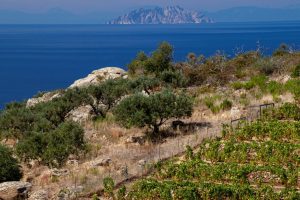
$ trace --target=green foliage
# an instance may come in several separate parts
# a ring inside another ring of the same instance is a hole
[[[111,177],[107,177],[103,179],[104,192],[110,197],[114,197],[114,193],[113,192],[115,185],[114,181]]]
[[[137,55],[136,59],[133,60],[128,66],[129,74],[133,76],[137,74],[149,74],[153,73],[157,75],[162,72],[166,70],[168,70],[172,68],[171,63],[173,60],[173,48],[170,44],[166,42],[162,42],[159,46],[158,49],[153,52],[150,57],[146,56],[145,53],[141,52]]]
[[[30,159],[37,159],[50,166],[59,167],[63,165],[67,159],[70,154],[78,154],[80,150],[86,149],[85,148],[84,133],[81,127],[75,123],[71,122],[65,122],[60,125],[54,130],[47,133],[33,133],[24,139],[20,141],[17,145],[16,150],[19,157],[26,161]]]
[[[186,157],[185,155],[186,159],[193,159],[194,157],[193,149],[188,145],[186,147]]]
[[[142,127],[147,126],[152,129],[154,134],[157,134],[159,131],[159,127],[166,122],[167,119],[174,118],[178,118],[192,115],[192,108],[193,106],[192,99],[186,95],[182,93],[178,95],[175,94],[169,90],[164,90],[164,91],[147,96],[140,94],[136,94],[129,97],[121,101],[114,111],[116,118],[123,126],[128,127],[136,126],[137,127]]]
[[[249,81],[245,82],[241,82],[237,81],[238,82],[234,82],[230,85],[236,90],[243,89],[249,90],[257,86],[258,87],[262,90],[264,90],[266,86],[267,82],[267,77],[263,75],[258,75],[260,76],[253,76]]]
[[[91,86],[87,89],[88,93],[89,94],[90,94],[92,98],[87,99],[87,103],[93,108],[94,113],[98,116],[105,118],[108,111],[110,111],[121,98],[129,92],[128,89],[128,80],[121,78],[119,79],[110,79],[101,83],[100,84],[95,86]]]
[[[292,79],[288,81],[285,85],[285,89],[293,94],[296,100],[300,100],[300,79]]]
[[[171,68],[171,63],[173,60],[173,48],[170,44],[166,42],[162,42],[159,46],[157,50],[153,52],[151,56],[147,61],[145,64],[145,70],[148,72],[153,73],[157,75],[162,72]]]
[[[255,65],[256,65],[256,66],[260,72],[261,73],[265,75],[269,75],[273,74],[277,69],[278,71],[278,66],[275,64],[273,62],[270,58],[262,58],[258,60]]]
[[[154,77],[146,76],[142,75],[130,81],[129,86],[130,89],[137,92],[141,92],[144,91],[149,95],[151,94],[153,90],[159,87],[160,87],[161,83],[159,79]]]
[[[167,71],[163,71],[159,76],[159,77],[161,80],[166,86],[170,86],[174,88],[183,87],[185,87],[187,85],[188,81],[180,71],[168,70]]]
[[[51,166],[62,166],[65,162],[70,154],[78,154],[81,149],[82,151],[85,147],[84,136],[84,132],[82,128],[78,125],[76,123],[70,122],[65,122],[52,132],[47,135],[46,137],[47,143],[47,147],[42,157],[43,162]]]
[[[128,65],[128,73],[132,76],[137,75],[135,74],[139,75],[144,73],[144,67],[145,63],[148,59],[148,56],[143,52],[139,52],[134,60],[129,64]]]
[[[125,199],[126,193],[126,188],[127,187],[123,186],[118,190],[117,195],[117,200],[125,200],[126,198]]]
[[[291,76],[294,78],[300,77],[300,63],[299,66],[298,64],[292,72]]]
[[[0,183],[10,181],[19,181],[22,176],[22,174],[20,170],[20,167],[17,160],[13,157],[12,151],[8,148],[0,144]]]
[[[275,81],[270,81],[267,85],[267,91],[274,96],[276,96],[282,94],[284,90],[284,85]]]
[[[35,127],[31,125],[40,121],[39,116],[35,115],[32,111],[24,107],[10,107],[10,108],[3,111],[0,115],[0,131],[1,137],[8,138],[22,138],[23,136],[28,134],[28,132],[33,130],[34,128]]]
[[[276,109],[273,108],[271,109],[264,110],[263,114],[263,118],[267,120],[275,119],[282,120],[300,120],[300,108],[296,104],[288,103],[283,104],[280,108]]]
[[[264,118],[251,124],[246,124],[238,129],[233,129],[228,126],[224,126],[223,134],[222,138],[208,139],[203,142],[199,148],[198,152],[194,154],[191,148],[187,148],[185,160],[160,162],[156,166],[156,172],[149,178],[136,182],[132,188],[128,195],[129,199],[241,199],[299,199],[298,186],[298,178],[300,161],[299,158],[300,125],[298,120],[299,108],[294,104],[286,104],[279,108],[273,109],[272,118]]]
[[[230,100],[227,99],[223,100],[223,101],[220,105],[221,109],[224,110],[230,110],[231,109],[233,104],[232,103]]]

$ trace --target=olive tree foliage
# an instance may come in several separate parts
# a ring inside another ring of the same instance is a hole
[[[13,155],[12,151],[8,148],[0,144],[0,183],[10,181],[19,181],[22,176],[21,170],[17,160],[13,157]]]
[[[129,93],[128,83],[127,79],[120,78],[118,79],[110,79],[103,82],[97,85],[91,86],[87,88],[86,87],[87,92],[90,96],[86,98],[86,103],[90,105],[92,108],[94,113],[98,116],[105,118],[108,111],[110,111],[121,98],[125,95]]]
[[[184,117],[191,116],[193,109],[193,103],[191,97],[187,96],[186,94],[182,93],[178,95],[169,90],[164,90],[157,93],[152,94],[148,96],[141,94],[135,94],[121,101],[117,106],[114,112],[116,118],[119,123],[124,126],[128,128],[135,126],[136,127],[144,127],[146,126],[152,129],[152,136],[158,136],[160,126],[164,124],[168,119],[173,118],[179,118]]]
[[[68,113],[80,105],[84,104],[86,97],[82,91],[78,89],[71,89],[64,92],[61,97],[53,99],[52,101],[40,103],[33,107],[27,108],[25,104],[16,103],[12,103],[6,106],[6,108],[0,114],[0,137],[4,138],[8,138],[21,139],[25,137],[32,132],[47,132],[54,129],[64,122]]]
[[[138,77],[130,81],[129,86],[130,90],[134,92],[141,92],[143,91],[149,95],[157,88],[161,87],[161,83],[160,79],[159,79],[155,77],[141,75],[141,76]]]
[[[184,76],[182,72],[178,70],[164,70],[159,76],[159,77],[161,81],[165,87],[180,88],[187,86],[188,83],[188,79]]]
[[[162,42],[159,46],[157,50],[156,50],[148,57],[144,52],[140,52],[137,56],[128,66],[128,70],[130,75],[141,74],[152,74],[152,73],[157,75],[163,71],[168,70],[172,68],[173,54],[173,48],[170,44],[166,42]]]
[[[82,128],[77,124],[73,122],[64,122],[55,129],[49,132],[45,133],[31,133],[29,136],[22,140],[17,144],[16,151],[17,154],[22,160],[27,161],[31,159],[36,159],[49,166],[58,167],[62,166],[65,162],[70,154],[78,154],[80,151],[85,149],[84,132]]]

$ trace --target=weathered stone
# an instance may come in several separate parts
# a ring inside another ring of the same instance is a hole
[[[86,77],[78,80],[73,83],[69,88],[81,87],[85,87],[91,85],[96,84],[104,80],[111,79],[122,78],[126,78],[126,71],[120,68],[114,67],[107,67],[105,68],[104,68],[97,70],[94,71]]]
[[[239,119],[241,117],[242,113],[242,111],[237,107],[232,107],[230,113],[231,119],[235,120],[233,119]]]
[[[75,166],[76,168],[79,164],[78,160],[68,160],[66,164],[66,165],[71,166]]]
[[[143,160],[138,161],[138,165],[142,167],[144,167],[147,163],[147,161],[142,159]]]
[[[54,175],[56,177],[65,176],[69,174],[69,171],[66,169],[59,169],[55,168],[51,170],[51,174],[52,178]]]
[[[81,106],[72,110],[73,111],[69,112],[66,118],[69,119],[73,120],[72,121],[80,123],[85,122],[88,120],[92,118],[93,114],[92,115],[92,110],[91,106],[87,105],[88,106]]]
[[[8,200],[21,199],[26,199],[28,195],[28,193],[32,186],[30,183],[26,182],[17,181],[13,181],[11,182],[5,182],[0,184],[0,199]]]
[[[56,98],[59,98],[61,96],[60,92],[48,92],[44,94],[41,97],[33,98],[27,100],[26,107],[32,107],[39,103],[46,102],[50,101]]]
[[[68,187],[63,189],[58,193],[57,198],[59,200],[65,200],[74,199],[78,199],[78,195],[83,192],[84,188],[83,186],[71,186],[73,187]]]
[[[49,196],[48,191],[44,190],[39,190],[34,192],[30,195],[29,200],[48,200],[49,198]]]
[[[126,143],[139,143],[141,145],[145,143],[145,138],[142,136],[131,136],[126,139]]]
[[[92,164],[94,167],[101,166],[109,166],[112,160],[109,158],[105,158],[103,159],[98,159],[92,162]]]

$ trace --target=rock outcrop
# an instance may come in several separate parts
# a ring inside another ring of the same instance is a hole
[[[105,68],[104,68],[97,70],[94,71],[86,77],[78,80],[73,83],[69,88],[82,87],[88,86],[91,85],[96,84],[104,80],[111,79],[122,78],[126,78],[126,71],[120,68],[114,67],[107,67]]]
[[[48,92],[44,94],[40,97],[28,99],[27,102],[26,106],[28,107],[32,107],[39,103],[46,102],[50,101],[61,96],[61,93],[59,92]]]
[[[48,200],[49,198],[49,196],[48,191],[44,190],[39,190],[37,191],[36,191],[30,195],[29,200]]]
[[[87,105],[85,106],[81,106],[72,110],[72,111],[68,113],[67,118],[75,122],[82,123],[87,121],[93,117],[92,110],[91,106]]]
[[[32,186],[30,183],[26,182],[17,181],[13,181],[11,182],[5,182],[0,184],[0,199],[8,200],[21,199],[26,199],[28,195],[28,193]]]

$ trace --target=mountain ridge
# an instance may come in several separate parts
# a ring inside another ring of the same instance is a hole
[[[192,11],[186,10],[179,6],[169,6],[162,8],[163,7],[145,8],[135,9],[128,13],[118,17],[115,19],[107,22],[107,24],[188,24],[211,23],[213,20],[207,17],[202,13],[197,11]]]

